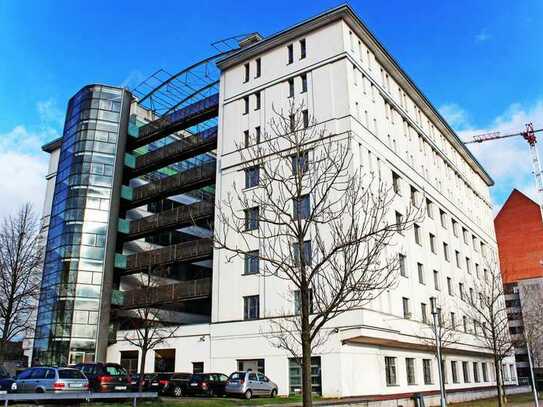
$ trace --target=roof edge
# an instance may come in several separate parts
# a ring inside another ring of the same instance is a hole
[[[41,147],[42,151],[49,153],[51,153],[59,148],[60,148],[62,141],[62,136],[61,136],[45,144]]]

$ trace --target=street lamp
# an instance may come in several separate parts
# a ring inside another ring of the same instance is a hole
[[[441,350],[441,342],[438,335],[438,315],[439,311],[437,307],[436,301],[436,297],[430,297],[431,311],[433,318],[434,331],[436,344],[438,364],[438,371],[440,391],[440,407],[446,407],[445,389],[444,388],[442,375],[443,375],[442,365]]]

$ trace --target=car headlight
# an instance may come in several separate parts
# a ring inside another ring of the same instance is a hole
[[[17,389],[17,385],[16,382],[13,382],[11,386],[11,390],[14,391],[18,390]]]

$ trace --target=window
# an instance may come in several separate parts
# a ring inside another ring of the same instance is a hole
[[[243,114],[248,114],[249,110],[249,98],[250,97],[246,96],[243,98],[244,106]]]
[[[468,244],[468,236],[469,234],[467,229],[463,227],[462,229],[463,235],[463,239],[465,244]]]
[[[479,373],[478,363],[477,362],[473,362],[473,376],[475,384],[480,382]]]
[[[245,231],[249,231],[258,229],[258,227],[259,208],[255,207],[254,208],[250,208],[245,210]]]
[[[482,370],[482,374],[483,382],[488,382],[488,369],[486,361],[481,363]]]
[[[255,106],[255,110],[259,110],[261,107],[261,94],[262,93],[258,92],[256,94],[255,92],[256,101]]]
[[[417,206],[417,204],[418,190],[412,186],[410,188],[410,197],[411,205],[416,206]]]
[[[450,262],[449,251],[448,244],[445,242],[443,242],[443,249],[444,257],[447,262]]]
[[[310,210],[310,199],[309,195],[303,195],[305,196],[301,196],[299,200],[295,200],[293,204],[293,215],[294,219],[305,219],[309,216]]]
[[[303,126],[304,128],[308,128],[309,126],[309,117],[308,110],[303,110],[302,113],[303,122]]]
[[[416,384],[415,375],[415,359],[413,358],[407,358],[405,359],[406,365],[406,371],[407,381],[408,385],[414,385]]]
[[[440,215],[440,219],[442,227],[445,228],[446,228],[446,214],[441,208],[439,211]]]
[[[248,63],[244,64],[244,82],[248,82],[249,81],[250,71],[250,65],[251,64]]]
[[[433,270],[434,282],[434,286],[435,290],[440,290],[439,275],[439,274],[438,270]]]
[[[430,359],[423,359],[423,369],[424,383],[427,384],[432,384],[432,364]]]
[[[466,271],[471,274],[471,262],[469,258],[467,256],[465,259],[466,267]]]
[[[259,305],[260,300],[258,295],[251,295],[247,297],[243,297],[243,319],[245,320],[256,319],[260,318],[260,303]]]
[[[455,361],[451,361],[451,367],[452,377],[453,383],[459,383],[458,376],[457,366],[457,362]]]
[[[475,235],[472,235],[472,246],[474,251],[476,252],[478,251],[477,238]]]
[[[289,97],[294,97],[295,90],[294,85],[294,78],[289,78],[288,81],[288,89],[289,89],[288,93]]]
[[[466,316],[464,316],[462,317],[463,321],[463,329],[465,333],[468,333],[468,321]]]
[[[469,289],[469,299],[471,304],[474,304],[474,290],[471,286]]]
[[[293,132],[296,130],[296,122],[294,113],[289,115],[290,131]]]
[[[253,251],[249,252],[245,255],[245,268],[244,273],[247,274],[258,274],[259,272],[259,254],[258,249],[257,251]]]
[[[301,39],[299,42],[300,46],[300,59],[304,59],[306,56],[306,41],[305,39]]]
[[[255,61],[256,65],[256,71],[255,78],[257,78],[261,76],[261,58],[257,58]]]
[[[421,227],[417,224],[414,224],[414,228],[415,242],[420,245],[421,245],[420,228]]]
[[[301,367],[298,363],[298,360],[293,358],[289,358],[289,393],[297,395],[301,394],[302,382],[302,371]],[[312,393],[320,395],[322,394],[322,380],[321,375],[322,371],[321,366],[321,357],[317,356],[318,357],[311,357],[311,381]]]
[[[200,374],[204,372],[204,362],[192,362],[193,368],[193,374]]]
[[[259,183],[259,166],[256,166],[245,169],[245,188],[249,188],[257,186]]]
[[[464,361],[462,364],[463,377],[464,383],[469,383],[470,381],[469,370],[468,366],[468,362]]]
[[[452,225],[453,233],[455,237],[458,237],[458,222],[456,220],[452,219],[451,221]]]
[[[454,330],[456,330],[456,323],[455,314],[456,313],[452,312],[450,314],[450,320],[451,328]]]
[[[396,358],[394,357],[385,357],[385,365],[386,385],[389,386],[393,386],[397,385],[396,368]]]
[[[312,263],[312,254],[311,241],[304,241],[303,250],[303,256],[304,264],[307,265],[311,265]],[[296,265],[300,265],[301,263],[302,257],[301,259],[302,254],[299,249],[299,244],[297,243],[293,243],[293,248],[294,264]]]
[[[298,155],[295,155],[291,156],[292,160],[292,167],[293,175],[304,175],[308,170],[308,152],[303,152]]]
[[[464,288],[464,284],[460,282],[459,285],[459,292],[461,300],[464,301],[465,299]]]
[[[396,194],[400,194],[400,176],[393,171],[392,174],[392,179],[393,189]]]
[[[431,232],[429,235],[430,246],[430,250],[431,248],[432,253],[436,254],[435,239],[435,234],[434,236]]]
[[[250,146],[250,143],[249,130],[246,130],[243,132],[244,136],[244,147],[246,148]]]
[[[401,276],[406,277],[407,277],[406,260],[406,256],[402,254],[399,254],[399,264],[400,272]]]
[[[516,380],[516,378],[514,366],[512,363],[511,365],[509,365],[511,377],[511,380],[514,381]]]
[[[260,126],[256,126],[255,129],[255,140],[257,144],[260,143],[261,139],[261,128]]]
[[[286,64],[290,64],[293,63],[294,58],[293,49],[293,44],[291,44],[287,46],[288,58],[288,63]]]
[[[447,277],[447,287],[448,293],[450,296],[454,296],[453,295],[452,281],[451,277]]]
[[[421,263],[417,263],[418,277],[419,283],[421,284],[425,284],[424,273],[423,265]]]
[[[428,322],[427,304],[425,303],[421,303],[421,319],[423,323],[427,324]]]
[[[301,93],[303,93],[307,92],[307,73],[306,75],[305,73],[300,76],[302,85],[302,88]]]
[[[295,290],[294,293],[294,311],[295,315],[297,315],[301,314],[301,308],[302,304],[301,291],[299,290]],[[310,313],[314,312],[313,311],[313,293],[311,289],[309,291],[309,299],[310,305],[309,303]]]
[[[411,314],[409,308],[409,300],[407,297],[403,297],[402,299],[403,311],[403,316],[405,319],[409,319],[411,318]]]
[[[457,250],[455,250],[455,254],[456,266],[459,268],[461,268],[460,259],[460,252]]]
[[[426,213],[429,218],[433,219],[433,204],[431,200],[427,199],[426,200]]]
[[[402,228],[403,219],[403,215],[400,212],[396,211],[395,214],[395,218],[396,226],[398,231],[401,232]]]

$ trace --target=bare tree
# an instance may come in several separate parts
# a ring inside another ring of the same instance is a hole
[[[503,389],[503,380],[501,372],[502,363],[504,359],[512,354],[513,347],[509,332],[508,321],[505,302],[504,291],[500,271],[495,256],[484,258],[486,269],[484,278],[473,277],[472,286],[476,295],[467,297],[467,313],[475,323],[474,330],[476,334],[479,328],[482,334],[480,337],[482,345],[488,349],[492,353],[494,361],[494,365],[499,406],[503,406],[505,402],[505,395]]]
[[[130,322],[133,328],[127,332],[123,338],[141,351],[141,359],[139,369],[138,391],[142,391],[145,369],[145,363],[148,352],[173,337],[179,326],[167,326],[163,324],[159,309],[155,307],[157,297],[160,286],[153,277],[151,272],[139,274],[139,288],[134,290],[131,295],[136,296],[140,306],[133,311],[134,314],[130,316]]]
[[[35,310],[40,289],[40,283],[42,260],[42,249],[39,223],[30,204],[25,204],[13,215],[6,217],[0,226],[0,362],[5,358],[5,348],[9,342],[31,332],[34,328],[32,315]]]
[[[331,331],[324,328],[334,319],[345,312],[362,307],[395,285],[401,265],[398,243],[400,235],[422,216],[419,208],[399,199],[398,184],[381,180],[380,170],[362,172],[362,165],[354,159],[351,134],[330,134],[323,125],[312,119],[303,105],[290,104],[287,111],[273,109],[274,115],[267,125],[268,130],[238,146],[246,177],[246,186],[254,186],[253,191],[244,191],[235,183],[217,207],[217,221],[215,225],[215,246],[225,254],[227,261],[241,258],[250,266],[256,264],[259,273],[283,279],[293,291],[295,305],[290,311],[275,313],[269,335],[274,345],[289,352],[301,362],[303,403],[306,407],[312,405],[311,354],[324,341]],[[370,163],[364,163],[367,170]]]

